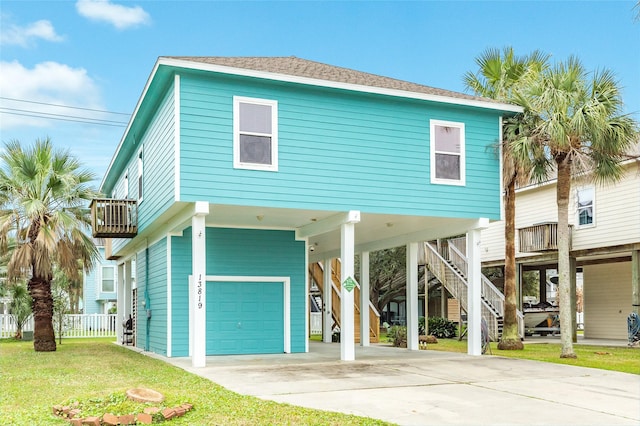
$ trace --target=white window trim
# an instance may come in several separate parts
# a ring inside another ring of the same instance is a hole
[[[143,146],[138,150],[137,157],[137,178],[136,183],[138,188],[138,192],[137,197],[139,203],[143,201],[144,191],[145,190],[141,191],[141,188],[144,188],[144,155]]]
[[[98,292],[102,294],[109,293],[116,293],[117,279],[117,270],[116,266],[112,265],[100,265],[99,281],[99,285],[100,291]],[[105,291],[103,286],[104,282],[104,278],[103,274],[104,268],[109,268],[113,269],[113,290],[111,291]]]
[[[577,187],[575,193],[575,223],[576,229],[583,229],[592,228],[596,226],[596,190],[595,185],[587,185],[585,186]],[[578,195],[580,191],[588,190],[591,189],[593,195],[592,200],[592,223],[580,225],[580,218],[579,195]]]
[[[278,171],[278,101],[256,98],[233,96],[233,148],[234,168],[255,170],[272,171]],[[240,103],[248,103],[260,105],[267,105],[272,107],[272,114],[271,118],[272,122],[272,133],[268,136],[271,136],[271,156],[272,162],[268,165],[252,163],[246,163],[240,162],[240,148],[239,107]]]
[[[431,119],[430,122],[430,176],[432,184],[442,184],[460,186],[466,186],[466,165],[465,124],[461,122],[446,121]],[[436,166],[435,133],[435,126],[455,127],[460,129],[460,180],[436,178]]]

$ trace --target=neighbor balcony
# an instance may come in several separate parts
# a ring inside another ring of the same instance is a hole
[[[558,251],[558,243],[557,232],[558,226],[557,222],[546,222],[518,229],[519,245],[519,251],[523,253]],[[571,245],[571,228],[570,226],[569,233],[570,247]]]
[[[93,233],[93,237],[98,238],[131,238],[137,236],[137,204],[136,200],[118,199],[93,199],[91,205],[91,216]]]

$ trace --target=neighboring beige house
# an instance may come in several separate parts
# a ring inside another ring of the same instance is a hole
[[[583,286],[584,338],[627,339],[627,317],[633,310],[637,311],[638,298],[640,258],[640,160],[634,159],[624,162],[624,178],[615,184],[595,185],[577,180],[572,183],[572,198],[569,221],[572,226],[571,256],[575,259],[576,272],[582,272]],[[525,271],[539,271],[541,278],[539,299],[544,300],[544,282],[557,271],[557,254],[555,226],[557,222],[556,191],[556,179],[540,184],[518,189],[516,199],[516,255],[520,279]],[[483,267],[504,265],[504,221],[493,222],[482,234],[481,247]],[[525,296],[520,285],[520,301]],[[541,240],[542,246],[535,247]]]

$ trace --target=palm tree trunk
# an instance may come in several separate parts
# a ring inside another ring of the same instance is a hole
[[[37,352],[47,352],[56,351],[56,346],[55,337],[52,320],[53,316],[53,300],[50,281],[42,277],[33,276],[30,280],[28,285],[28,289],[32,299],[32,308],[34,319],[34,350]]]
[[[573,332],[572,328],[570,286],[570,246],[568,216],[568,210],[571,181],[571,166],[567,154],[556,156],[557,171],[558,169],[557,188],[558,224],[557,233],[558,255],[558,273],[559,279],[558,290],[561,342],[562,347],[560,358],[576,358],[573,348],[572,336]]]
[[[518,331],[516,297],[516,271],[515,248],[515,183],[515,174],[508,183],[505,199],[505,280],[504,287],[505,307],[502,337],[498,345],[498,349],[505,350],[521,350],[525,348],[520,338]]]

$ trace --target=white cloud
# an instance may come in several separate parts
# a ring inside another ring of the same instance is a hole
[[[102,102],[99,88],[84,68],[72,68],[67,65],[54,62],[46,62],[40,63],[31,68],[26,68],[17,61],[0,61],[0,92],[2,97],[0,101],[0,130],[24,126],[41,127],[50,126],[54,123],[61,123],[60,119],[75,120],[77,116],[85,116],[95,118],[102,118],[101,113],[65,108],[58,105],[97,109],[102,109]]]
[[[150,17],[148,13],[139,6],[129,7],[112,3],[108,0],[78,0],[76,4],[76,8],[79,14],[91,20],[106,22],[113,25],[120,30],[141,25],[150,23]]]
[[[23,27],[16,25],[2,25],[3,29],[0,33],[0,44],[5,45],[17,45],[25,47],[28,46],[37,39],[42,39],[47,41],[56,42],[62,41],[63,37],[57,34],[51,22],[47,20],[39,20]]]

